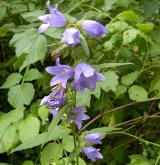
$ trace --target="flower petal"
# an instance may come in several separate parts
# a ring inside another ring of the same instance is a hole
[[[39,28],[38,32],[41,33],[45,31],[49,26],[48,24],[41,24],[41,26]]]

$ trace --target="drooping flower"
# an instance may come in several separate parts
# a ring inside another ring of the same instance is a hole
[[[80,107],[75,107],[68,115],[68,121],[72,121],[71,120],[75,122],[79,130],[82,126],[82,121],[88,120],[90,117],[83,112],[84,111],[84,107],[82,106],[78,106]]]
[[[99,133],[92,133],[90,134],[89,134],[85,136],[85,140],[91,143],[98,144],[102,144],[101,140],[101,136],[103,136]]]
[[[101,153],[100,152],[99,153],[100,149],[96,149],[96,148],[89,146],[91,147],[83,147],[83,151],[84,153],[88,158],[89,159],[93,162],[97,161],[95,160],[98,159],[103,159],[103,157]]]
[[[53,86],[57,84],[61,84],[63,88],[66,88],[66,86],[68,79],[70,79],[73,75],[74,72],[71,66],[65,65],[61,65],[59,61],[61,60],[58,57],[56,60],[56,65],[58,66],[52,66],[48,67],[45,69],[49,74],[54,75],[56,76],[54,77],[53,77],[51,81],[50,86]]]
[[[52,91],[49,95],[44,97],[41,101],[40,105],[45,105],[53,107],[58,107],[64,104],[65,100],[66,100],[65,93],[65,89],[60,85],[56,86],[56,87],[52,89]]]
[[[58,4],[55,4],[55,6],[53,9],[50,5],[50,1],[48,0],[46,4],[50,12],[50,14],[43,15],[38,17],[43,23],[39,28],[39,33],[41,33],[45,31],[48,27],[64,27],[66,23],[66,19],[64,15],[60,12],[58,10]]]
[[[96,86],[96,82],[99,81],[104,81],[105,77],[101,74],[99,73],[89,65],[84,63],[82,63],[78,64],[75,68],[75,70],[74,81],[72,83],[72,87],[75,89],[81,91],[79,92],[83,92],[85,88],[91,89],[94,90]]]
[[[69,28],[65,30],[63,34],[62,41],[68,45],[70,47],[77,45],[80,41],[80,37],[79,32],[77,29],[73,28]]]
[[[98,22],[91,20],[84,20],[82,23],[82,28],[85,32],[86,33],[92,37],[93,37],[95,38],[104,36],[107,32],[107,30],[103,25]]]

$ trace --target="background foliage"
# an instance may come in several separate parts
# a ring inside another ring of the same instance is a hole
[[[52,117],[45,106],[40,107],[39,104],[42,97],[49,93],[49,82],[51,77],[43,71],[46,66],[55,65],[50,55],[59,51],[63,52],[61,56],[62,62],[66,64],[75,65],[73,61],[86,61],[106,76],[106,80],[98,84],[95,91],[86,90],[84,95],[77,94],[77,104],[87,106],[86,110],[93,120],[98,115],[98,119],[82,128],[82,134],[89,130],[96,128],[105,135],[101,149],[104,159],[96,162],[97,165],[101,164],[114,165],[156,165],[160,164],[160,115],[160,102],[159,104],[160,91],[160,4],[159,0],[86,0],[70,0],[60,1],[60,9],[71,23],[83,18],[96,20],[105,25],[109,31],[107,36],[102,39],[93,39],[84,35],[81,36],[82,43],[72,48],[62,47],[60,39],[64,30],[63,28],[57,29],[55,28],[49,29],[43,34],[36,33],[41,22],[36,18],[46,12],[45,0],[25,0],[3,0],[0,4],[0,51],[0,125],[0,165],[27,165],[38,164],[47,165],[55,163],[59,165],[67,163],[73,164],[75,156],[81,151],[74,150],[73,139],[69,125],[62,121],[61,125],[57,125],[61,116],[56,117],[50,125]],[[79,163],[81,165],[89,164],[88,160],[81,155]],[[71,103],[68,103],[62,110],[62,114],[67,111]],[[56,2],[53,0],[52,5]]]

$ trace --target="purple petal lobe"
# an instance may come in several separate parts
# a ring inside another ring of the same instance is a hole
[[[48,24],[41,24],[41,26],[39,28],[38,32],[41,33],[45,31],[49,26]]]
[[[79,32],[77,29],[73,28],[69,28],[68,30],[67,28],[63,34],[62,41],[64,42],[70,47],[77,45],[80,41],[80,37]]]
[[[91,36],[95,38],[104,36],[107,32],[107,30],[103,25],[98,22],[91,20],[84,20],[82,24],[82,28],[85,32],[86,33]]]
[[[57,115],[58,111],[59,108],[52,108],[54,109],[50,109],[49,111],[53,116],[53,117]]]
[[[100,149],[97,149],[93,147],[83,147],[83,151],[84,153],[88,158],[89,159],[93,162],[97,161],[95,160],[98,159],[103,159],[103,157],[101,153],[100,152],[99,153]]]
[[[85,136],[85,140],[91,143],[98,144],[102,144],[100,140],[101,140],[101,136],[103,136],[99,133],[93,133],[89,134]]]
[[[72,121],[71,120],[75,122],[79,130],[82,126],[82,121],[88,120],[90,117],[83,112],[84,111],[84,107],[82,106],[78,106],[80,107],[76,107],[69,113],[68,117],[68,121]]]

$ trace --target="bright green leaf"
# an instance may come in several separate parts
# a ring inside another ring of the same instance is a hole
[[[31,69],[26,72],[25,73],[23,79],[25,81],[32,81],[38,79],[43,78],[43,75],[37,70],[39,69]]]
[[[30,117],[27,118],[19,122],[18,127],[19,134],[19,138],[21,142],[26,142],[26,141],[35,137],[38,135],[40,127],[40,123],[38,119],[35,117],[30,116]]]
[[[138,71],[133,71],[135,72],[132,72],[122,77],[121,80],[122,84],[128,86],[134,83],[134,82],[137,78],[139,74]]]
[[[19,83],[20,82],[22,78],[21,74],[17,73],[13,73],[11,74],[10,74],[4,83],[0,88],[10,88],[15,85]]]
[[[32,161],[28,160],[25,161],[25,163],[24,161],[22,165],[34,165],[34,163]]]
[[[129,95],[129,97],[130,99],[138,102],[142,102],[147,100],[148,98],[148,94],[146,90],[142,87],[137,85],[134,85],[130,87],[128,91]]]
[[[153,30],[154,26],[154,24],[152,23],[139,23],[135,25],[139,28],[137,29],[139,29],[145,33],[151,32]]]
[[[21,108],[25,105],[29,105],[33,98],[35,91],[35,90],[32,84],[30,83],[24,83],[26,84],[17,85],[11,88],[10,89],[8,93],[8,100],[11,105],[17,108]]]

